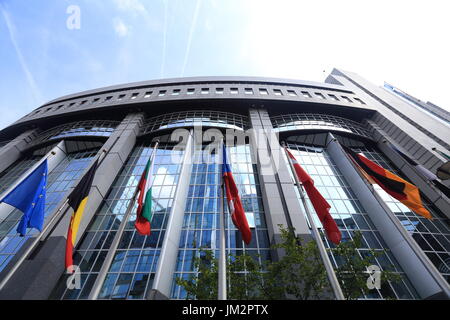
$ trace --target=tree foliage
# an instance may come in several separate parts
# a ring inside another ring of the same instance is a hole
[[[180,278],[176,279],[176,283],[184,288],[187,294],[185,299],[212,300],[217,299],[218,293],[218,260],[214,258],[211,250],[207,250],[201,249],[199,255],[194,258],[194,270],[199,271],[196,275],[189,279],[184,279]]]
[[[362,233],[358,231],[353,234],[353,240],[342,242],[333,250],[337,261],[338,266],[335,270],[336,275],[340,283],[341,288],[346,299],[350,300],[357,299],[371,290],[367,285],[368,278],[370,276],[367,271],[368,267],[375,264],[374,258],[383,254],[383,251],[377,251],[370,249],[368,249],[363,256],[357,249],[362,247]],[[388,281],[396,282],[400,280],[400,276],[388,270],[384,270],[381,274],[381,287],[388,285]]]
[[[266,261],[261,266],[254,257],[248,254],[232,255],[228,258],[227,273],[228,299],[237,299],[241,300],[250,299],[278,300],[285,299],[305,300],[312,299],[333,299],[333,295],[321,257],[319,250],[315,241],[302,241],[295,236],[294,230],[286,229],[280,225],[281,242],[272,248],[282,254],[277,261]],[[370,291],[367,285],[368,274],[366,269],[374,263],[374,257],[381,255],[384,251],[365,250],[365,255],[361,254],[357,248],[361,248],[362,236],[360,232],[354,232],[353,240],[342,242],[332,249],[338,265],[335,271],[346,299],[356,299]],[[218,287],[218,260],[214,258],[211,250],[201,249],[199,255],[194,258],[194,270],[199,271],[188,279],[177,278],[176,283],[184,288],[187,294],[186,299],[212,300],[217,299]],[[400,276],[389,271],[385,270],[381,273],[381,285],[387,285],[388,280],[394,282],[399,280]]]
[[[328,284],[325,269],[321,261],[318,249],[314,241],[307,242],[302,245],[299,240],[295,237],[293,232],[280,226],[282,243],[274,246],[274,249],[280,249],[284,254],[279,260],[268,264],[268,271],[264,276],[263,288],[266,299],[293,299],[300,300],[317,299],[327,293],[328,289]]]
[[[228,286],[227,297],[232,300],[265,299],[261,294],[262,268],[254,258],[246,253],[241,255],[230,255],[228,260],[227,273],[227,280]],[[217,299],[218,293],[218,259],[214,258],[211,250],[201,249],[198,256],[194,257],[194,270],[198,271],[191,279],[176,279],[176,283],[184,288],[186,292],[186,299],[210,300]]]

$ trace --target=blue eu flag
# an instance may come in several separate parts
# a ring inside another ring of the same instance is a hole
[[[22,236],[26,235],[27,228],[35,228],[42,232],[44,220],[44,215],[46,192],[47,175],[48,171],[47,159],[46,159],[18,185],[7,195],[3,198],[0,202],[4,202],[22,211],[24,214],[18,226],[17,231]]]

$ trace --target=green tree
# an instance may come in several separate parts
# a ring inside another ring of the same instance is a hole
[[[228,291],[226,296],[230,299],[237,299],[241,300],[252,299],[264,299],[261,295],[261,290],[262,272],[261,267],[257,261],[251,256],[245,253],[240,255],[230,255],[228,260],[227,273]],[[186,299],[191,299],[208,300],[217,299],[218,293],[218,259],[214,258],[211,250],[201,249],[199,255],[194,258],[194,270],[198,271],[191,279],[176,279],[176,283],[184,288],[187,294]]]
[[[269,263],[267,268],[268,272],[263,275],[264,280],[263,285],[264,296],[268,299],[290,299],[303,300],[324,298],[328,291],[328,284],[325,269],[321,261],[319,252],[317,246],[314,241],[306,242],[302,245],[292,230],[284,228],[280,225],[280,230],[282,242],[274,247],[274,249],[280,249],[284,254],[278,261]]]
[[[298,300],[319,299],[332,299],[333,295],[328,280],[325,268],[315,241],[302,242],[295,235],[294,230],[285,228],[280,225],[281,243],[272,247],[282,253],[278,261],[267,261],[261,267],[254,257],[247,254],[237,255],[231,255],[228,260],[227,272],[228,292],[228,299],[260,299],[271,300],[294,299]],[[366,282],[369,277],[366,269],[374,263],[374,258],[385,252],[368,249],[363,256],[358,249],[362,247],[362,236],[360,232],[355,232],[352,240],[342,242],[332,249],[338,265],[335,271],[346,299],[357,299],[370,292]],[[197,299],[206,300],[217,299],[218,285],[218,260],[214,258],[211,250],[201,249],[200,254],[194,258],[194,270],[199,271],[189,279],[178,279],[175,281],[187,291],[187,299]],[[381,287],[386,286],[388,281],[394,282],[399,280],[401,276],[385,269],[381,274]]]
[[[368,267],[375,264],[374,258],[383,254],[385,251],[377,251],[370,249],[366,250],[364,255],[361,254],[358,249],[362,247],[362,232],[356,231],[353,236],[353,240],[349,241],[341,242],[336,248],[332,249],[336,258],[338,266],[335,270],[336,275],[340,283],[344,295],[346,299],[351,300],[360,298],[364,294],[369,293],[371,289],[367,286],[367,279],[369,278],[369,274],[367,273]],[[387,286],[389,281],[395,282],[400,280],[400,276],[388,270],[383,270],[380,275],[381,277],[381,287]]]
[[[176,278],[176,283],[185,289],[187,294],[186,299],[211,300],[216,300],[218,296],[218,260],[214,258],[211,250],[200,249],[199,256],[195,256],[194,261],[194,270],[198,271],[198,273],[189,279]]]
[[[229,288],[228,297],[230,299],[245,300],[265,299],[262,291],[263,271],[261,266],[257,260],[258,256],[255,258],[252,256],[244,253],[240,255],[230,255],[230,262],[227,268],[227,278],[230,284]]]

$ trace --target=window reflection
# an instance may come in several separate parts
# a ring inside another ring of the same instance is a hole
[[[425,206],[433,216],[433,220],[429,220],[416,214],[397,200],[393,198],[377,185],[373,185],[375,189],[388,206],[391,211],[396,215],[404,227],[427,255],[446,280],[450,283],[450,271],[449,267],[450,247],[450,228],[449,219],[444,215],[435,207],[422,194],[421,196]],[[353,150],[361,153],[366,157],[381,166],[396,174],[405,178],[388,160],[388,159],[375,148],[364,147]]]
[[[48,186],[45,207],[45,216],[53,212],[59,203],[74,184],[97,153],[97,149],[92,150],[68,154],[66,158],[59,163],[48,175],[47,186]],[[20,237],[16,232],[17,226],[23,214],[22,212],[16,209],[3,221],[0,224],[0,271],[4,269],[12,258],[19,250],[25,242],[30,236],[35,235],[38,231],[34,229],[28,229],[27,233],[24,237]],[[1,177],[12,183],[12,177],[18,178],[17,173],[26,171],[25,166],[31,165],[37,162],[41,158],[31,157],[33,158],[20,161],[15,167],[11,174]]]
[[[154,170],[155,180],[153,194],[153,215],[151,223],[152,231],[150,236],[142,236],[136,233],[134,225],[136,215],[131,215],[120,238],[119,244],[109,271],[101,289],[99,299],[145,299],[147,292],[151,288],[158,261],[168,217],[171,210],[178,180],[181,165],[172,163],[171,158],[173,145],[167,142],[167,136],[160,137],[161,142],[156,153]],[[92,253],[98,253],[98,258],[102,255],[106,256],[111,242],[122,221],[130,200],[153,150],[151,141],[147,140],[137,143],[123,168],[112,185],[103,203],[85,232],[75,253],[76,258],[74,262],[83,264],[81,271],[83,275],[97,275],[104,260],[94,259]],[[85,299],[81,294],[65,289],[65,275],[60,281],[60,288],[55,288],[55,295],[57,299]],[[97,269],[91,268],[95,261],[99,264]]]
[[[216,154],[205,158],[202,151],[207,145],[197,146],[194,155],[194,159],[200,159],[193,164],[183,223],[182,233],[180,239],[178,255],[171,296],[174,299],[184,299],[187,293],[175,283],[175,279],[180,277],[186,279],[193,276],[196,272],[193,262],[195,257],[199,255],[199,247],[213,250],[216,257],[219,249],[219,238],[220,182],[221,166],[216,163]],[[230,147],[228,150],[234,178],[238,187],[245,212],[253,213],[255,228],[252,228],[252,242],[246,247],[239,233],[231,221],[229,214],[227,214],[226,229],[226,245],[228,253],[240,254],[244,252],[254,256],[259,263],[270,258],[269,249],[269,243],[258,180],[256,168],[252,166],[250,148],[248,144]]]
[[[248,129],[248,117],[237,114],[226,112],[202,110],[195,110],[197,111],[183,112],[178,112],[170,113],[148,119],[142,132],[143,135],[156,131],[161,130],[180,127],[204,126],[208,126],[220,128],[226,128],[240,130],[244,130]]]
[[[382,290],[372,289],[369,294],[361,298],[370,299],[384,299],[388,298],[407,299],[412,299],[418,296],[409,281],[381,238],[378,231],[372,223],[370,218],[364,210],[348,184],[332,160],[322,148],[311,147],[298,144],[289,144],[288,146],[300,164],[305,166],[305,170],[309,172],[313,166],[317,174],[311,174],[316,186],[331,206],[330,211],[340,230],[342,235],[342,241],[347,241],[353,238],[353,234],[357,230],[361,231],[362,235],[362,242],[359,252],[362,255],[368,254],[366,249],[370,248],[376,250],[387,250],[387,256],[385,253],[380,259],[377,257],[374,262],[382,268],[388,268],[402,275],[401,285],[395,286],[391,283],[382,287],[389,287],[389,289]],[[316,225],[321,228],[323,228],[311,204],[308,199],[308,206],[314,217]],[[336,266],[341,263],[340,257],[336,256],[331,249],[329,254],[332,262]],[[330,249],[334,248],[334,244],[328,241],[326,237],[322,237],[325,244]]]
[[[324,114],[302,113],[300,114],[290,114],[271,117],[272,124],[276,132],[282,132],[296,130],[311,130],[318,129],[328,131],[330,130],[356,134],[365,137],[370,137],[370,133],[359,123],[348,119],[336,116]]]
[[[38,139],[32,143],[37,144],[44,142],[48,140],[56,140],[64,138],[79,136],[94,136],[109,137],[113,132],[119,123],[118,121],[104,120],[89,120],[83,121],[75,122],[67,124],[52,128],[40,134]]]

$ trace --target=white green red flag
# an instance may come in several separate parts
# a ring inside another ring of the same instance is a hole
[[[149,160],[142,175],[138,186],[139,192],[137,214],[135,225],[135,227],[139,234],[144,235],[150,235],[151,230],[150,223],[152,215],[152,187],[154,178],[153,177],[153,167],[154,167],[152,159]]]

